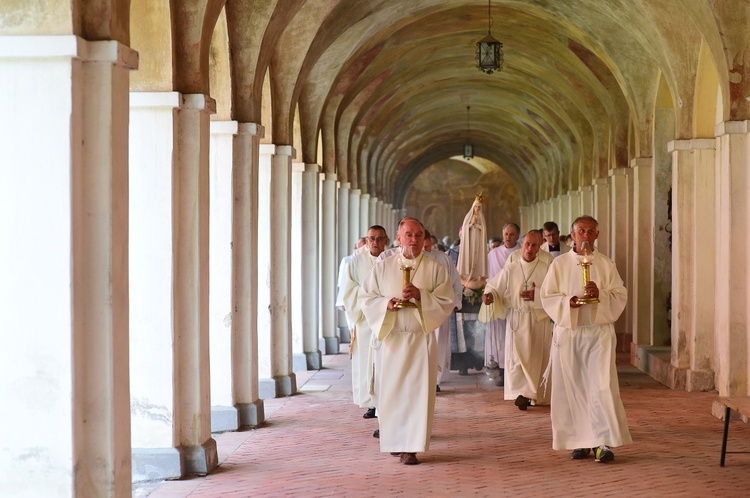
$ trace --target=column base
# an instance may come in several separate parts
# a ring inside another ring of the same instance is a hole
[[[320,350],[316,350],[318,351],[304,353],[306,357],[307,370],[320,370],[322,367],[322,355]]]
[[[338,331],[338,335],[340,339],[340,343],[350,343],[351,341],[351,335],[349,330],[347,326],[339,326],[337,327]]]
[[[709,391],[714,389],[714,372],[710,370],[703,371],[674,367],[671,363],[671,347],[641,346],[632,343],[631,354],[631,363],[639,369],[659,382],[674,390],[697,391]]]
[[[293,365],[292,372],[303,371],[307,371],[307,358],[305,354],[301,353],[296,353],[298,354],[293,354]]]
[[[702,391],[709,391],[714,390],[715,386],[714,380],[715,376],[714,371],[710,370],[698,370],[686,369],[686,390],[691,392]]]
[[[131,452],[132,470],[132,482],[154,481],[169,479],[177,479],[181,477],[180,452],[171,446],[170,448],[133,448]]]
[[[230,431],[236,431],[239,427],[239,419],[236,407],[224,406],[211,406],[211,432],[214,433]]]
[[[288,375],[277,376],[273,377],[275,384],[275,393],[276,397],[280,397],[294,395],[297,391],[296,380],[296,376],[292,373]]]
[[[275,381],[270,378],[263,378],[258,381],[258,394],[260,399],[272,399],[276,397],[276,392]]]
[[[239,424],[240,428],[257,427],[265,421],[264,408],[263,400],[259,399],[252,403],[237,404],[236,407],[239,419]]]
[[[199,446],[181,446],[177,448],[180,454],[181,465],[182,469],[182,476],[193,475],[206,475],[218,466],[218,456],[216,442],[213,438],[210,438]]]
[[[326,355],[333,354],[338,354],[340,351],[340,345],[338,337],[324,337],[324,350]]]

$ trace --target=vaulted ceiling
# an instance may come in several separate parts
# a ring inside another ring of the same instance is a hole
[[[141,55],[141,67],[131,78],[134,91],[166,87],[185,93],[206,93],[217,99],[217,118],[266,124],[268,142],[293,145],[304,163],[320,163],[324,171],[370,194],[400,206],[413,182],[427,167],[460,154],[469,137],[484,169],[504,169],[525,205],[589,184],[616,167],[627,167],[631,158],[652,156],[653,113],[660,97],[674,112],[677,139],[696,136],[695,109],[698,65],[709,62],[721,93],[748,92],[747,38],[748,2],[741,0],[525,0],[467,0],[220,0],[172,1],[132,0],[131,5],[131,44]],[[505,68],[489,76],[475,68],[476,43],[487,34],[490,18],[492,35],[504,44]],[[718,119],[748,119],[748,104],[733,104],[726,98],[726,107],[717,110]]]

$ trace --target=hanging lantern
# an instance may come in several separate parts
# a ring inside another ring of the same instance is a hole
[[[477,67],[483,72],[490,74],[501,71],[504,63],[504,55],[502,50],[503,44],[491,36],[492,19],[491,10],[491,0],[488,0],[488,34],[475,45],[477,46],[476,53]]]

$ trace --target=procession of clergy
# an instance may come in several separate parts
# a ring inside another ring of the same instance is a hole
[[[611,448],[632,442],[620,396],[615,361],[616,336],[613,325],[626,306],[626,290],[613,261],[596,250],[594,244],[599,233],[596,219],[582,215],[571,225],[572,248],[560,240],[557,224],[546,222],[543,230],[530,230],[519,244],[520,230],[514,223],[503,228],[503,244],[487,253],[487,234],[482,208],[484,198],[478,194],[460,229],[460,249],[457,266],[443,251],[434,250],[430,235],[416,218],[402,218],[396,233],[397,247],[386,250],[390,238],[382,226],[371,226],[361,244],[340,268],[340,298],[351,330],[352,386],[354,403],[366,410],[364,418],[378,418],[380,451],[389,453],[407,465],[419,464],[416,454],[429,451],[437,387],[450,370],[448,316],[461,308],[463,292],[483,290],[479,320],[486,323],[486,362],[495,357],[504,368],[504,397],[523,411],[534,405],[550,404],[554,450],[572,450],[571,458],[608,462],[615,459]],[[579,259],[585,256],[590,277],[584,287]]]

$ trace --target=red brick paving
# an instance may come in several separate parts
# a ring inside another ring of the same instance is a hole
[[[569,453],[552,451],[549,407],[531,407],[523,413],[510,401],[502,401],[502,389],[488,383],[484,374],[453,376],[438,395],[431,451],[418,455],[422,465],[404,467],[397,458],[378,451],[378,440],[371,437],[378,421],[362,419],[363,410],[351,403],[349,357],[345,353],[324,357],[324,370],[298,375],[301,394],[265,401],[267,422],[259,429],[216,435],[221,466],[209,476],[161,483],[150,490],[142,487],[135,492],[155,498],[199,497],[370,496],[492,497],[515,496],[553,497],[612,496],[642,497],[669,496],[692,497],[723,497],[750,496],[750,455],[728,454],[725,468],[718,466],[723,423],[711,415],[711,405],[717,393],[691,393],[670,390],[624,363],[620,369],[621,391],[634,444],[614,449],[616,461],[605,464],[595,463],[593,458],[571,461]],[[729,451],[750,451],[750,426],[735,421],[730,426]]]

